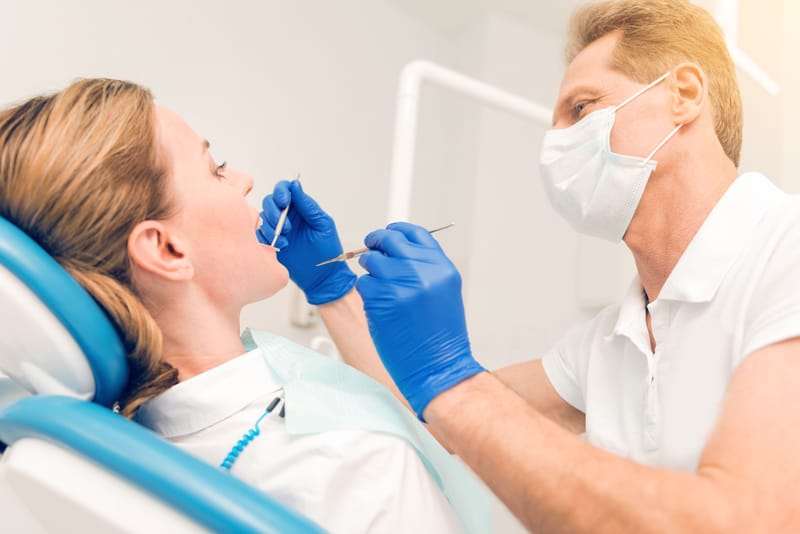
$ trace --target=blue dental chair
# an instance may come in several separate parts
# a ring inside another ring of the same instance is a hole
[[[157,532],[322,533],[318,526],[235,477],[184,452],[148,430],[109,410],[126,382],[128,373],[123,346],[109,319],[88,293],[28,236],[0,216],[0,523],[3,532],[49,533],[74,532]]]

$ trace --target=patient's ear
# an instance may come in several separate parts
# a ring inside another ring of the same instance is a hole
[[[131,260],[138,268],[169,280],[178,281],[190,280],[193,276],[193,267],[186,250],[181,241],[160,221],[147,220],[136,224],[128,239],[128,252]]]

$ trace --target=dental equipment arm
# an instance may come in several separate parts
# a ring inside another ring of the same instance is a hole
[[[412,190],[417,120],[421,85],[425,81],[436,84],[484,103],[549,127],[552,117],[552,110],[484,82],[425,60],[414,60],[406,65],[401,73],[396,102],[395,126],[389,199],[387,218],[388,222],[409,220]]]
[[[643,466],[596,448],[560,427],[476,364],[470,351],[461,303],[459,275],[441,249],[411,225],[394,225],[369,235],[365,243],[375,250],[361,257],[361,263],[371,274],[361,277],[356,286],[364,301],[369,326],[383,363],[412,405],[529,529],[536,532],[607,533],[627,532],[672,533],[796,532],[800,527],[800,510],[797,506],[797,484],[800,479],[800,465],[795,458],[800,442],[800,411],[792,408],[800,403],[800,337],[772,345],[751,354],[734,373],[717,422],[694,474]],[[451,310],[445,311],[436,302],[446,302]]]

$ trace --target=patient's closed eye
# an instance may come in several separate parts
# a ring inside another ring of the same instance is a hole
[[[217,177],[221,178],[225,178],[224,170],[225,171],[227,164],[226,160],[224,162],[216,166],[214,173]]]

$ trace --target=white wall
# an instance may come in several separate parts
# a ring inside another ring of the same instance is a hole
[[[144,0],[136,2],[93,0],[66,3],[58,0],[0,1],[0,20],[6,21],[0,36],[0,105],[61,88],[77,77],[104,76],[130,79],[150,87],[160,103],[177,110],[199,134],[211,139],[214,156],[252,174],[256,185],[249,201],[255,206],[279,179],[291,179],[299,171],[305,186],[335,218],[346,243],[357,245],[367,232],[385,224],[396,84],[402,65],[419,56],[448,64],[454,48],[442,35],[384,3],[367,0],[318,1],[310,0],[235,0],[222,3],[211,0]],[[242,322],[306,341],[315,331],[292,329],[286,320],[291,292],[287,290],[270,300],[247,308]],[[451,121],[434,120],[441,115],[434,98],[427,100],[426,120],[434,125]]]
[[[179,111],[200,134],[212,140],[214,156],[252,174],[256,184],[250,201],[256,206],[277,180],[291,178],[300,170],[305,186],[336,219],[346,246],[357,246],[365,233],[385,223],[397,79],[402,66],[416,57],[428,58],[549,106],[554,102],[563,68],[561,49],[565,22],[537,24],[537,16],[510,17],[509,1],[492,13],[492,2],[466,3],[467,14],[445,30],[402,8],[402,0],[228,0],[140,0],[24,1],[0,0],[0,74],[0,105],[62,87],[77,77],[104,76],[127,78],[151,87],[160,103]],[[431,227],[455,220],[456,227],[438,236],[462,271],[471,337],[477,356],[491,368],[539,356],[572,324],[592,314],[578,304],[577,284],[600,257],[609,273],[630,271],[629,260],[608,250],[597,250],[576,236],[548,205],[540,183],[537,162],[543,128],[435,87],[422,88],[412,220]],[[800,44],[793,23],[800,19],[798,3],[742,1],[741,47],[784,84],[784,93],[772,99],[751,81],[742,77],[746,130],[742,169],[763,169],[789,190],[800,191],[796,168],[799,112],[793,104],[800,87],[794,59]],[[296,329],[288,324],[290,290],[244,310],[243,322],[306,342],[322,328]],[[496,520],[499,532],[521,532],[521,528],[503,511]]]
[[[228,2],[177,0],[131,2],[95,0],[77,2],[0,0],[0,18],[7,22],[0,36],[0,104],[62,87],[78,76],[126,77],[151,87],[160,102],[175,109],[213,143],[215,156],[251,173],[257,182],[251,200],[255,206],[278,179],[292,178],[299,170],[306,186],[335,217],[347,246],[356,246],[366,232],[384,224],[397,77],[403,65],[415,57],[426,57],[550,106],[555,99],[562,69],[563,24],[552,24],[547,32],[531,23],[532,17],[516,18],[468,8],[459,28],[444,31],[404,12],[399,1],[239,0]],[[583,271],[575,267],[587,248],[549,208],[539,183],[537,159],[543,128],[496,110],[483,108],[442,88],[424,87],[422,97],[412,220],[432,227],[453,220],[458,226],[438,235],[464,273],[469,320],[476,351],[491,367],[542,354],[566,325],[587,315],[576,302],[576,283]],[[789,26],[798,8],[790,2],[759,3],[749,0],[742,2],[741,46],[786,86],[780,98],[769,97],[748,78],[742,77],[746,131],[742,170],[761,169],[789,188],[795,187],[793,154],[797,141],[797,111],[790,105],[800,83],[790,61],[799,43]],[[306,340],[320,329],[292,329],[286,320],[290,291],[245,310],[244,323]]]
[[[784,112],[789,112],[793,106],[785,106],[797,95],[788,87],[784,86],[782,92],[776,96],[770,95],[751,78],[739,70],[737,74],[741,89],[744,109],[744,137],[740,170],[744,172],[756,170],[765,174],[781,186],[789,186],[782,169],[782,153],[789,147],[785,145],[787,140],[781,135],[782,125],[781,117]],[[784,12],[789,3],[781,1],[759,2],[749,0],[740,2],[740,13],[739,46],[762,68],[782,85],[785,79],[784,64],[784,30],[782,21]]]
[[[800,2],[791,2],[787,0],[783,4],[783,11],[781,18],[774,22],[775,26],[780,27],[782,34],[780,53],[781,53],[780,71],[783,90],[781,97],[782,105],[776,121],[780,126],[780,136],[782,147],[781,156],[781,165],[782,185],[789,191],[796,194],[800,192],[800,174],[798,158],[800,151],[800,110],[795,101],[800,92],[800,71],[797,67],[797,55],[800,48],[800,34],[797,30],[797,24],[800,19]]]
[[[549,207],[539,176],[538,151],[546,127],[493,109],[483,108],[480,113],[476,189],[472,209],[472,239],[465,290],[472,341],[477,355],[492,368],[541,355],[568,325],[583,317],[576,304],[575,293],[577,236]],[[483,45],[479,59],[481,78],[531,100],[550,106],[554,103],[562,71],[561,39],[538,32],[505,16],[489,15],[483,22]]]
[[[304,185],[336,219],[343,238],[348,246],[357,246],[365,233],[385,223],[397,80],[404,63],[421,56],[446,65],[457,63],[461,49],[451,40],[386,3],[369,0],[343,0],[334,3],[309,0],[275,1],[236,0],[222,4],[210,0],[142,1],[135,3],[105,0],[0,2],[0,20],[7,21],[0,36],[0,105],[61,88],[77,77],[104,76],[129,79],[150,87],[160,103],[176,110],[202,135],[212,140],[214,157],[251,173],[256,181],[251,201],[256,206],[277,180],[302,172]],[[469,246],[475,158],[461,150],[477,138],[477,127],[458,127],[478,116],[476,112],[436,88],[427,88],[421,105],[415,221],[432,226],[453,220],[459,224],[446,238],[463,250]],[[242,323],[282,334],[303,342],[323,331],[319,325],[310,329],[292,328],[286,318],[293,293],[287,290],[267,301],[246,308]]]
[[[439,178],[447,203],[472,202],[472,211],[465,225],[461,223],[458,231],[439,238],[465,275],[464,291],[471,339],[476,356],[490,369],[542,355],[570,326],[595,314],[598,305],[624,292],[635,270],[627,249],[576,235],[552,210],[543,193],[538,170],[538,153],[544,128],[492,109],[487,109],[450,97],[462,108],[453,133],[460,132],[461,164],[468,160],[474,166],[457,179],[451,174]],[[741,171],[759,170],[790,191],[800,191],[795,159],[800,113],[791,104],[800,90],[800,79],[790,59],[799,47],[797,32],[787,30],[800,16],[797,4],[776,2],[761,10],[753,1],[744,2],[740,38],[741,47],[784,86],[780,97],[771,97],[751,79],[739,73],[745,112],[745,134]],[[554,103],[563,70],[562,55],[564,25],[542,31],[528,21],[490,12],[458,31],[448,30],[459,52],[455,63],[462,71],[550,107]],[[518,522],[498,502],[495,522],[498,532],[524,532]],[[426,167],[418,164],[416,191],[435,188],[423,182]],[[421,215],[425,213],[420,198],[415,196],[415,206]],[[476,138],[464,134],[466,127],[478,132]],[[461,189],[471,184],[475,187],[471,195]],[[469,239],[464,240],[460,230],[467,227]],[[420,139],[418,151],[427,150]]]

